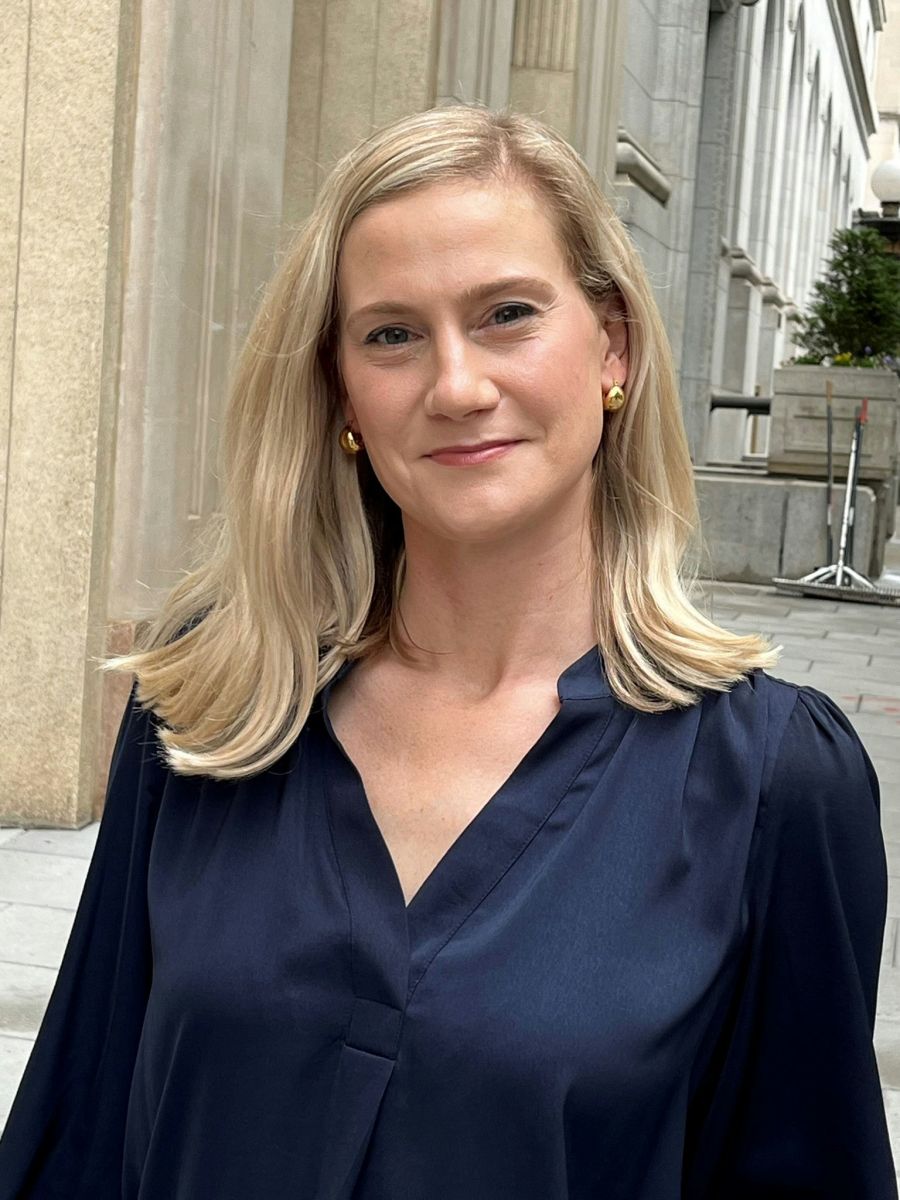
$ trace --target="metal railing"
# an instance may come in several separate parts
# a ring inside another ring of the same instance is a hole
[[[768,420],[771,408],[771,397],[759,395],[741,395],[712,391],[710,397],[710,416],[717,411],[739,411],[745,414],[746,418],[736,439],[731,443],[732,449],[730,453],[720,444],[717,451],[713,450],[712,461],[739,466],[759,466],[765,461],[768,443]]]
[[[750,396],[735,395],[731,393],[721,393],[713,391],[711,395],[710,410],[720,409],[741,409],[746,410],[750,416],[769,415],[771,407],[771,397],[754,395]]]

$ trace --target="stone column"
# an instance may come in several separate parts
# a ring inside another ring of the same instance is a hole
[[[605,0],[602,4],[582,3],[579,10],[578,52],[571,140],[584,159],[593,176],[610,196],[616,172],[617,135],[621,102],[623,66],[626,33],[627,7],[625,0]]]
[[[515,0],[457,0],[441,6],[436,97],[437,103],[482,103],[493,109],[503,108],[509,103]]]
[[[620,103],[616,106],[619,120],[615,188],[616,205],[642,255],[643,263],[656,288],[656,297],[668,334],[676,367],[679,371],[684,360],[685,289],[687,285],[692,216],[694,197],[708,14],[706,4],[649,0],[629,6]]]
[[[731,274],[727,243],[724,239],[729,160],[735,117],[735,96],[740,8],[726,12],[710,13],[691,246],[681,383],[685,424],[693,460],[698,465],[706,462],[711,384],[718,382],[724,341],[723,319],[726,313]]]
[[[762,283],[761,292],[761,308],[756,375],[762,395],[772,395],[774,369],[779,360],[783,321],[782,310],[786,304],[786,299],[771,279],[765,278]]]
[[[750,214],[754,160],[754,147],[753,136],[759,116],[760,58],[761,24],[753,19],[759,14],[748,13],[748,19],[738,22],[737,43],[733,63],[735,74],[734,122],[732,128],[728,164],[727,211],[725,235],[731,246],[747,247],[749,240]]]
[[[752,395],[757,382],[757,358],[761,309],[761,287],[763,278],[756,265],[742,250],[734,248],[729,253],[731,276],[729,287],[724,351],[720,384],[724,389],[743,395]]]
[[[537,116],[571,141],[573,130],[575,102],[579,12],[579,0],[516,0],[512,66],[510,80],[510,103],[514,109]]]
[[[217,434],[227,394],[230,367],[251,320],[259,288],[273,270],[282,224],[282,196],[293,5],[287,0],[156,0],[143,8],[131,189],[135,198],[128,241],[115,480],[115,509],[111,532],[108,616],[110,650],[125,651],[133,641],[135,621],[156,611],[164,595],[190,561],[194,541],[218,505]],[[96,802],[103,787],[102,768],[129,683],[124,676],[107,677]]]
[[[280,236],[292,5],[289,0],[157,0],[145,9],[141,37],[140,81],[132,183],[135,199],[128,246],[129,270],[124,293],[126,339],[123,348],[116,472],[116,512],[111,560],[110,617],[129,620],[151,614],[182,568],[197,531],[217,506],[216,435],[228,385],[229,368],[251,320],[259,287],[271,273]]]
[[[284,171],[285,223],[296,226],[308,215],[322,181],[337,159],[371,131],[397,118],[432,106],[436,97],[439,24],[438,0],[406,0],[402,3],[375,4],[370,0],[294,0],[294,32],[291,54],[287,145]],[[502,34],[503,5],[496,16]]]
[[[624,47],[626,10],[623,0],[605,0],[601,5],[573,0],[516,0],[509,91],[510,107],[537,116],[565,136],[581,154],[595,178],[609,190],[615,175],[616,143]]]
[[[0,819],[12,823],[81,825],[90,817],[96,770],[101,684],[90,658],[104,653],[110,480],[114,448],[116,380],[121,318],[122,232],[127,212],[127,193],[121,186],[130,152],[136,13],[131,0],[83,0],[76,15],[64,0],[9,0],[3,11],[3,53],[0,57],[0,177],[4,215],[0,235],[0,368],[3,384],[0,412],[0,508]]]
[[[761,276],[755,264],[740,250],[732,248],[728,257],[731,275],[728,288],[722,360],[719,383],[723,391],[745,396],[754,394],[757,382],[758,350],[761,309]],[[716,409],[710,415],[708,461],[735,462],[742,458],[746,439],[748,414],[746,409]]]

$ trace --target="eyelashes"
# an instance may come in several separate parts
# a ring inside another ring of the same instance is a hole
[[[402,326],[394,325],[386,325],[374,330],[365,337],[364,344],[380,346],[386,348],[398,348],[410,345],[411,332]],[[511,326],[515,326],[536,315],[536,310],[532,305],[520,302],[507,302],[492,310],[491,317],[495,319],[498,315],[513,313],[512,319],[504,320],[492,325],[495,328],[501,329]]]
[[[406,345],[406,341],[382,341],[381,338],[394,334],[398,334],[404,337],[408,336],[409,332],[401,327],[395,326],[386,326],[372,332],[365,339],[365,344],[370,345],[377,345],[389,347]]]
[[[535,315],[535,309],[530,305],[524,303],[512,302],[501,305],[491,314],[495,316],[499,313],[511,310],[524,310],[524,316]],[[500,324],[510,324],[515,322],[503,322]],[[514,320],[523,319],[521,315]]]

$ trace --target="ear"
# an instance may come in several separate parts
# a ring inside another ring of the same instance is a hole
[[[618,294],[605,303],[600,316],[601,324],[608,338],[608,345],[603,364],[601,382],[604,392],[609,390],[615,382],[623,387],[627,379],[629,356],[628,321],[624,302]]]

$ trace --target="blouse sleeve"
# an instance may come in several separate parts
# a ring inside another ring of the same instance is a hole
[[[58,977],[0,1143],[0,1200],[120,1200],[123,1138],[128,1097],[151,977],[151,958],[146,891],[148,854],[166,774],[155,733],[155,716],[138,705],[132,688],[112,757],[105,806],[94,852]]]
[[[887,879],[877,780],[871,763],[847,718],[829,698],[810,688],[801,688],[762,797],[746,897],[749,941],[738,990],[720,1040],[711,1053],[695,1097],[696,1110],[702,1112],[689,1137],[684,1200],[802,1200],[896,1200],[897,1190],[872,1039],[886,906]]]

